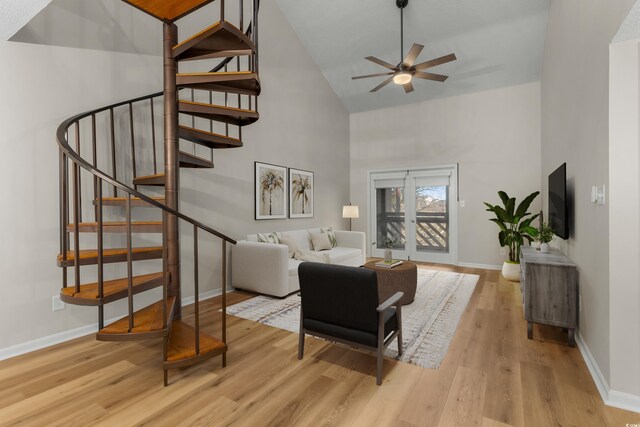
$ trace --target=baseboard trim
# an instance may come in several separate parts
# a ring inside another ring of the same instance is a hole
[[[635,395],[610,389],[609,385],[604,377],[588,347],[584,341],[579,331],[576,334],[576,342],[601,397],[605,405],[640,413],[640,396]]]
[[[45,348],[98,332],[98,322],[83,326],[66,331],[61,332],[4,348],[0,350],[0,361],[15,357]],[[221,295],[221,290],[213,290],[200,294],[200,301],[202,301]],[[182,299],[182,305],[184,306],[192,304],[196,301],[193,295]],[[110,319],[104,321],[106,325],[117,320],[122,317],[121,316]]]
[[[592,354],[583,339],[579,331],[577,331],[575,335],[577,345],[579,349],[601,397],[604,402],[607,403],[609,392],[609,386]]]
[[[469,263],[459,262],[458,261],[457,266],[471,268],[476,268],[492,270],[502,270],[502,266],[500,265],[481,264],[473,263]]]

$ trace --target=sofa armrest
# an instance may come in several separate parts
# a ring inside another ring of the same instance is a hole
[[[240,241],[232,247],[231,261],[232,285],[236,288],[277,296],[286,296],[289,292],[289,258],[287,245]]]
[[[335,233],[338,248],[339,247],[354,248],[362,250],[362,266],[366,261],[366,255],[367,251],[366,246],[366,234],[362,232],[354,231],[348,231],[336,230]]]

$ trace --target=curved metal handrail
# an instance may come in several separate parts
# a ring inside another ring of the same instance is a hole
[[[149,197],[113,178],[84,159],[69,145],[67,138],[67,132],[70,127],[85,118],[96,115],[102,112],[114,109],[118,107],[152,99],[162,95],[165,93],[161,91],[155,93],[115,103],[110,105],[86,112],[78,114],[62,122],[59,126],[56,133],[57,138],[57,142],[61,149],[73,162],[87,170],[93,175],[124,192],[183,220],[232,244],[236,244],[237,241],[226,235]],[[224,68],[234,57],[226,57],[222,62],[210,70],[210,72],[217,72]],[[253,25],[250,23],[245,35],[250,36],[252,32]],[[259,0],[256,5],[259,7]]]

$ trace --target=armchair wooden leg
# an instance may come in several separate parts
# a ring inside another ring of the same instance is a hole
[[[403,348],[402,327],[402,322],[401,307],[402,307],[399,303],[396,307],[397,320],[398,330],[397,342],[398,352],[398,359],[403,353]]]
[[[377,358],[376,379],[376,383],[378,386],[381,385],[382,381],[383,367],[383,354],[384,348],[379,346],[377,352]]]
[[[304,352],[304,341],[305,335],[303,325],[303,320],[302,307],[300,310],[300,320],[299,335],[298,356],[299,361],[303,358]]]

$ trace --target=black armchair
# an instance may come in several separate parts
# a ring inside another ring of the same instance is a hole
[[[404,296],[401,291],[379,304],[376,272],[367,269],[317,263],[305,262],[299,265],[299,273],[301,304],[298,360],[303,358],[305,333],[332,341],[342,343],[377,353],[376,384],[380,385],[382,381],[383,350],[397,337],[399,354],[402,355],[401,305],[397,302]]]

